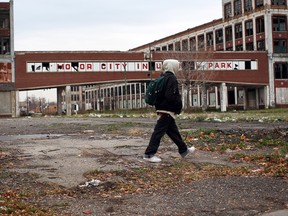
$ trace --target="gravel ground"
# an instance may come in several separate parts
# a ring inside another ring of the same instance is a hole
[[[141,159],[154,124],[155,119],[143,118],[72,118],[48,117],[46,118],[30,118],[0,119],[0,156],[1,166],[0,191],[6,191],[33,192],[33,197],[29,196],[27,202],[44,209],[52,209],[56,215],[164,215],[224,215],[261,215],[282,210],[280,216],[288,215],[288,178],[256,176],[229,176],[209,177],[184,183],[176,187],[166,187],[155,190],[132,193],[113,194],[105,197],[101,192],[102,187],[90,187],[78,188],[88,180],[84,174],[95,169],[108,170],[129,170],[136,167],[143,167],[152,166]],[[287,124],[283,122],[265,124],[248,122],[237,123],[203,122],[192,122],[188,120],[179,120],[178,124],[182,130],[214,129],[228,136],[232,133],[239,134],[249,131],[257,131],[264,136],[267,131],[280,130],[287,132]],[[186,160],[199,167],[209,164],[229,167],[242,166],[243,164],[233,163],[228,160],[229,153],[222,154],[200,150],[192,157]],[[151,165],[156,167],[170,165],[176,162],[179,157],[174,144],[166,140],[165,144],[161,144],[159,152],[164,162],[159,165]],[[0,210],[4,208],[2,204],[0,195]],[[55,191],[50,193],[46,191]]]

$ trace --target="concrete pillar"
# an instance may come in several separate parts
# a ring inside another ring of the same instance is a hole
[[[200,92],[200,88],[198,84],[197,86],[197,101],[198,107],[201,107],[201,101]]]
[[[58,87],[57,90],[57,114],[60,115],[62,114],[62,93],[65,89],[62,87]]]
[[[142,83],[139,83],[138,87],[139,85],[139,108],[142,108]]]
[[[259,88],[255,88],[256,96],[256,109],[259,109]]]
[[[128,106],[131,110],[133,107],[133,101],[132,88],[132,84],[129,84],[129,88],[130,92],[129,97],[129,104],[128,102],[129,105]]]
[[[107,92],[109,99],[109,108],[111,112],[112,109],[112,88],[114,87],[109,87],[106,89],[110,92]]]
[[[193,95],[192,86],[190,83],[189,88],[189,104],[190,102],[189,106],[192,107],[193,105]]]
[[[242,93],[244,93],[243,98],[243,109],[246,110],[247,108],[247,90],[248,89],[244,88],[244,92]]]
[[[269,97],[270,99],[269,92],[270,94],[269,86],[265,86],[264,89],[264,98],[265,108],[268,109],[269,107]]]
[[[238,88],[236,87],[234,87],[234,93],[235,101],[235,105],[238,105]]]
[[[120,109],[121,108],[120,101],[121,101],[120,98],[121,94],[120,96],[121,87],[119,86],[115,87],[117,88],[117,96],[116,94],[117,98],[117,109]]]
[[[218,95],[218,88],[219,87],[215,86],[215,101],[216,105],[215,103],[215,108],[218,109],[220,108],[219,104]]]
[[[201,104],[202,110],[206,110],[207,108],[207,88],[205,83],[204,82],[201,88]]]
[[[65,91],[65,96],[66,110],[66,114],[67,116],[71,116],[72,114],[71,110],[72,112],[71,98],[71,86],[66,86]]]
[[[145,81],[144,88],[144,95],[147,90],[147,83]],[[147,107],[147,104],[145,102],[144,100],[144,102],[146,105]]]
[[[206,88],[206,104],[208,108],[210,104],[210,99],[209,95],[210,97],[209,89]]]
[[[227,88],[226,83],[222,83],[220,89],[220,98],[221,106],[220,104],[221,108],[221,112],[225,112],[227,111],[228,99],[227,92]]]
[[[187,108],[186,101],[185,99],[187,98],[187,94],[184,87],[184,84],[181,84],[181,90],[182,100],[183,108]]]
[[[98,90],[96,90],[96,98],[95,99],[97,103],[96,110],[99,111],[100,111],[100,107],[101,97],[101,91],[100,86]]]
[[[90,103],[94,102],[93,103],[93,110],[97,110],[97,102],[96,104],[97,100],[97,90],[92,90],[90,94],[89,93]]]
[[[122,84],[120,88],[121,88],[121,101],[123,101],[119,104],[121,105],[120,108],[123,109],[124,109],[124,89]]]
[[[11,94],[11,105],[12,117],[18,117],[20,116],[19,101],[19,91],[12,91]]]
[[[134,96],[135,104],[135,108],[140,108],[138,107],[137,98],[137,83],[134,83]]]

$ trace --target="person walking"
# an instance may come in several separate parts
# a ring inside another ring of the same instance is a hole
[[[178,60],[174,59],[168,59],[163,61],[163,64],[162,68],[164,73],[163,74],[165,82],[164,87],[164,91],[161,97],[157,101],[155,105],[157,116],[157,122],[155,126],[148,145],[145,151],[143,159],[150,162],[155,163],[161,162],[161,158],[155,155],[160,145],[161,139],[166,133],[170,138],[178,147],[178,151],[182,158],[186,157],[187,155],[195,152],[195,147],[188,148],[186,144],[183,140],[181,136],[175,121],[176,115],[180,114],[182,109],[182,103],[181,96],[179,92],[178,83],[176,75],[180,68],[180,64]]]

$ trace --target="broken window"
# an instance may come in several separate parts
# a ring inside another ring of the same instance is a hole
[[[225,18],[231,18],[232,16],[232,6],[231,2],[224,5]]]
[[[251,61],[245,61],[245,68],[246,70],[250,70],[251,68]]]
[[[236,51],[243,51],[243,45],[241,44],[242,45],[238,45],[235,47]]]
[[[175,51],[181,51],[180,41],[176,41],[178,42],[175,42]]]
[[[286,0],[271,0],[271,4],[274,5],[286,5]]]
[[[10,38],[8,37],[0,37],[0,54],[10,54]]]
[[[0,12],[0,29],[9,29],[10,27],[10,12],[9,10],[1,9]]]
[[[213,46],[214,42],[213,44],[213,32],[210,32],[206,34],[206,40],[207,46]]]
[[[242,13],[242,7],[241,0],[235,0],[234,3],[234,15],[238,15]]]
[[[195,62],[191,61],[183,61],[182,64],[181,68],[183,69],[181,70],[188,71],[195,70]]]
[[[233,36],[232,33],[232,26],[229,26],[225,28],[225,35],[226,43],[228,41],[232,41]]]
[[[223,29],[220,29],[216,30],[215,35],[216,33],[216,44],[224,43],[223,42]]]
[[[246,36],[250,36],[253,35],[253,22],[254,21],[250,20],[246,22],[245,25],[245,34]]]
[[[256,8],[258,7],[262,7],[264,5],[264,1],[262,0],[255,0],[255,4]]]
[[[252,0],[245,0],[244,5],[245,3],[244,8],[245,12],[250,11],[252,11],[253,7],[252,9]]]
[[[196,51],[196,39],[197,38],[193,37],[189,39],[190,43],[190,51]]]
[[[184,39],[186,40],[182,40],[182,51],[188,51],[188,39]]]
[[[288,63],[286,62],[275,62],[274,67],[274,71],[275,79],[288,79]]]
[[[155,62],[151,62],[150,60],[149,65],[149,71],[155,71]]]
[[[273,19],[273,31],[286,31],[286,26],[287,20],[286,16],[274,16]]]
[[[265,32],[265,28],[264,17],[263,16],[256,19],[256,33],[264,33]]]
[[[248,42],[250,43],[246,43],[246,51],[253,51],[254,49],[254,47],[253,42]]]
[[[266,50],[265,47],[265,40],[259,40],[261,41],[257,41],[257,50],[260,51],[265,51]]]
[[[238,39],[243,37],[242,34],[242,23],[238,23],[240,24],[236,24],[235,27],[235,39]]]
[[[276,39],[273,41],[274,47],[274,52],[277,53],[287,53],[287,40],[283,39]]]
[[[198,37],[198,50],[203,50],[204,48],[204,34],[200,35]]]
[[[174,45],[173,44],[174,43],[168,45],[168,51],[173,51],[174,49]]]

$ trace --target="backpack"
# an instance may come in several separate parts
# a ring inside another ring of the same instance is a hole
[[[164,87],[164,82],[165,78],[166,77],[162,76],[158,78],[150,81],[147,88],[145,95],[145,102],[148,104],[153,106],[154,105],[157,103],[157,99],[162,96]]]

